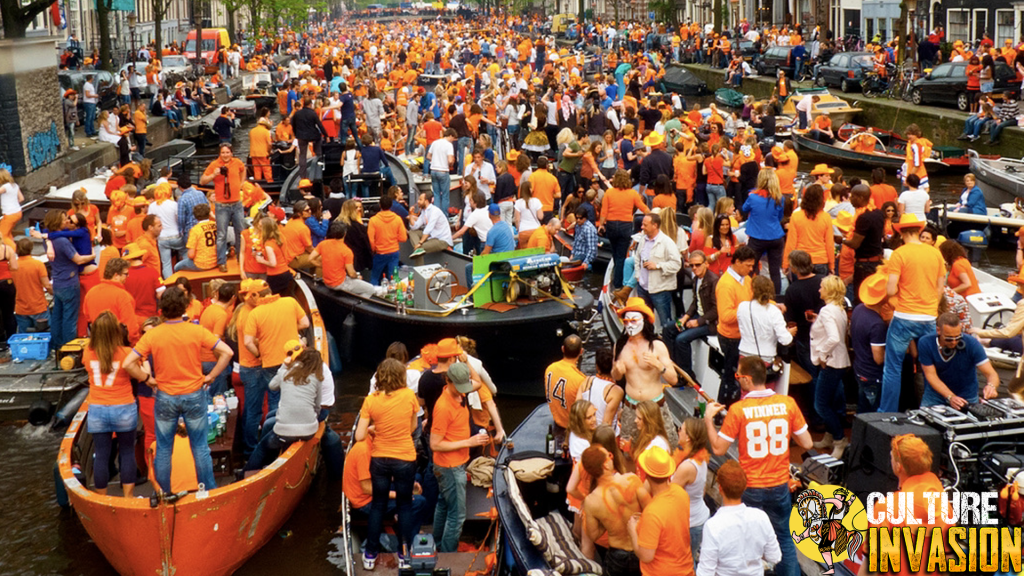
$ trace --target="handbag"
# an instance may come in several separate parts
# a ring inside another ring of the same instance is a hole
[[[783,362],[779,355],[775,355],[772,361],[764,361],[767,375],[772,376],[781,374],[783,370]],[[754,333],[755,346],[759,357],[763,359],[759,349],[759,344],[756,333],[756,329],[752,311],[752,301],[748,301],[748,309],[751,319],[751,328]]]

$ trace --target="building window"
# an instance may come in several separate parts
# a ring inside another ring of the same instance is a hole
[[[969,17],[969,10],[947,10],[948,37],[950,41],[962,40],[966,42],[970,40]]]
[[[1013,10],[996,10],[996,36],[995,41],[997,46],[1002,46],[1005,40],[1014,41],[1015,19]]]
[[[884,42],[888,40],[887,33],[887,19],[883,18],[878,18],[878,33],[880,36],[882,41]]]

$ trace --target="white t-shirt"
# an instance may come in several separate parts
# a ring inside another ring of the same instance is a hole
[[[492,165],[485,160],[478,169],[475,163],[469,163],[466,167],[464,175],[473,175],[477,182],[477,190],[483,193],[486,199],[490,202],[492,183],[496,183],[496,177],[494,169]]]
[[[813,95],[807,95],[802,98],[795,106],[796,110],[804,112],[810,114],[813,108]]]
[[[91,81],[86,81],[83,86],[82,97],[83,103],[89,103],[96,104],[98,101],[98,96],[94,85]],[[90,92],[93,96],[89,97]]]
[[[927,191],[919,188],[915,190],[908,190],[901,193],[898,198],[899,203],[904,204],[905,212],[915,214],[922,220],[926,219],[925,208],[926,204],[930,197]]]
[[[464,226],[472,227],[475,231],[480,242],[486,242],[487,233],[493,225],[490,219],[489,212],[487,207],[483,207],[472,211],[465,221]]]
[[[448,172],[448,161],[449,157],[454,157],[454,148],[451,142],[443,137],[434,141],[430,146],[428,152],[430,159],[431,171],[435,171]]]
[[[154,203],[149,205],[147,213],[157,215],[163,225],[159,238],[174,237],[180,236],[178,220],[178,202],[171,200],[166,200],[160,204]]]
[[[18,198],[20,188],[17,184],[12,182],[0,186],[0,209],[4,215],[9,215],[21,212],[21,207]]]
[[[543,206],[540,200],[536,198],[530,198],[528,205],[526,200],[520,198],[515,201],[514,206],[515,210],[520,213],[520,220],[519,233],[534,230],[541,225],[537,217],[537,211],[542,210]]]

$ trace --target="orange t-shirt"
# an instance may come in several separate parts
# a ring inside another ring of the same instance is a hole
[[[575,363],[563,359],[549,365],[545,372],[545,393],[550,411],[556,424],[564,428],[568,428],[569,418],[569,409],[576,401],[579,389],[586,377],[578,368]]]
[[[696,170],[697,162],[693,160],[687,159],[685,154],[677,153],[673,160],[675,186],[677,190],[686,190],[688,193],[688,201],[696,184]]]
[[[132,349],[125,347],[120,347],[114,352],[112,360],[112,372],[108,374],[101,374],[100,363],[97,354],[92,348],[87,346],[83,353],[83,363],[89,375],[90,387],[88,398],[90,404],[101,405],[117,405],[134,404],[135,400],[129,375],[123,368],[125,358]]]
[[[531,234],[527,244],[527,248],[534,248],[538,247],[542,248],[546,251],[550,251],[552,244],[552,240],[545,226],[540,226]]]
[[[323,276],[325,284],[330,287],[340,286],[347,278],[346,265],[354,263],[354,252],[340,239],[328,239],[323,241],[316,247],[322,258]]]
[[[202,313],[199,318],[199,325],[210,331],[219,338],[223,337],[226,326],[230,318],[231,311],[224,307],[214,303],[207,307]],[[206,362],[213,362],[217,360],[215,356],[211,351],[203,349],[201,353],[201,361]]]
[[[82,301],[81,312],[87,322],[92,323],[105,311],[109,311],[116,317],[118,321],[126,326],[128,330],[129,342],[136,342],[140,336],[140,327],[136,313],[136,303],[134,297],[125,289],[124,285],[112,280],[102,280],[90,289]]]
[[[249,131],[250,149],[249,155],[253,158],[269,158],[272,147],[272,137],[269,129],[261,123]]]
[[[149,235],[144,232],[135,240],[146,253],[142,260],[144,265],[157,271],[158,273],[161,272],[161,266],[159,250],[156,241]]]
[[[962,283],[960,278],[960,274],[968,274],[970,285],[961,295],[966,297],[981,292],[971,264],[966,258],[961,257],[956,260],[951,267],[951,270],[947,280],[949,287],[955,289],[959,287]]]
[[[18,270],[11,271],[16,291],[15,314],[22,315],[33,315],[45,312],[48,308],[48,303],[44,294],[44,284],[49,281],[45,264],[31,256],[23,256],[18,258]]]
[[[296,257],[306,252],[307,248],[312,248],[311,233],[307,225],[298,217],[293,217],[281,229],[281,234],[284,246],[285,255],[289,262]]]
[[[557,178],[552,174],[546,170],[536,169],[531,175],[529,180],[532,187],[533,196],[541,201],[543,211],[548,212],[553,210],[555,194],[560,190]]]
[[[818,213],[813,220],[809,218],[806,212],[802,210],[793,211],[791,218],[784,251],[783,262],[788,262],[788,254],[794,250],[803,250],[808,253],[813,264],[826,264],[830,272],[834,270],[835,252],[835,244],[833,233],[832,219],[828,213],[823,210]]]
[[[694,570],[690,544],[689,525],[689,498],[685,490],[672,482],[666,491],[655,496],[643,511],[636,527],[637,535],[637,544],[642,548],[655,550],[654,559],[648,563],[641,563],[641,571],[644,576],[694,576]]]
[[[899,276],[897,295],[891,299],[897,314],[914,315],[935,319],[941,294],[937,289],[940,279],[945,277],[946,272],[945,263],[938,249],[924,243],[904,244],[893,252],[887,264],[887,274]]]
[[[880,209],[886,201],[897,202],[898,196],[896,189],[892,186],[884,183],[882,184],[875,184],[870,187],[871,193],[871,199],[875,207],[876,208]]]
[[[128,220],[125,226],[126,233],[123,239],[124,244],[135,242],[144,234],[142,227],[142,222],[146,214],[135,214],[133,210],[128,217]],[[115,236],[115,244],[117,240]]]
[[[108,211],[107,222],[107,226],[111,229],[113,240],[113,245],[119,249],[123,249],[128,242],[127,233],[128,223],[134,215],[134,208],[126,205],[119,211],[112,208]],[[126,234],[118,237],[117,233],[124,233]]]
[[[431,436],[438,435],[443,441],[454,442],[469,439],[471,435],[469,410],[468,406],[463,406],[459,399],[452,396],[446,385],[436,402],[431,420]],[[469,461],[469,447],[446,452],[434,451],[433,458],[435,466],[450,468],[464,464]]]
[[[370,451],[372,457],[383,458],[392,458],[404,461],[415,461],[416,452],[412,437],[411,423],[413,418],[419,411],[419,403],[414,392],[407,387],[388,394],[382,391],[377,391],[365,398],[360,413],[360,417],[370,419],[375,427],[375,436]]]
[[[490,425],[491,421],[490,414],[483,405],[481,410],[471,409],[471,414],[473,422],[479,427],[486,428]],[[489,388],[485,385],[482,385],[476,392],[482,405],[493,400],[493,396]]]
[[[615,188],[609,188],[605,193],[601,203],[601,221],[632,222],[635,210],[642,210],[646,208],[643,200],[635,190],[631,189],[622,190]]]
[[[261,362],[259,358],[255,357],[244,345],[245,335],[245,325],[249,315],[253,309],[250,305],[244,305],[236,319],[236,331],[237,341],[240,343],[238,347],[238,359],[240,366],[251,367],[257,367],[261,366]]]
[[[371,441],[369,435],[365,440],[355,443],[345,457],[343,473],[343,492],[350,502],[352,508],[361,508],[370,504],[372,500],[372,493],[364,493],[361,481],[370,480]]]
[[[677,201],[674,195],[670,194],[656,194],[653,199],[652,203],[653,209],[659,209],[669,207],[675,209]]]
[[[807,424],[794,399],[788,396],[775,394],[772,390],[756,390],[748,393],[745,398],[733,404],[729,409],[719,433],[720,437],[730,442],[738,441],[739,463],[747,476],[749,488],[768,488],[786,484],[789,478],[790,437],[807,431]]]
[[[276,241],[269,239],[263,243],[264,256],[269,258],[268,255],[272,252],[275,257],[276,265],[272,267],[268,266],[266,273],[269,275],[274,276],[286,273],[289,271],[288,265],[290,261],[282,248]]]
[[[307,316],[305,311],[294,298],[275,295],[265,297],[247,317],[244,331],[246,335],[252,335],[257,339],[263,367],[268,368],[279,366],[286,356],[284,346],[289,340],[299,340],[298,322]]]
[[[248,228],[242,232],[242,238],[246,252],[245,251],[244,270],[246,273],[259,274],[266,274],[267,270],[266,266],[256,261],[253,247],[252,228]]]
[[[202,349],[213,350],[221,340],[208,330],[196,324],[179,320],[165,322],[149,330],[134,346],[134,351],[143,358],[153,354],[153,369],[159,390],[172,395],[182,395],[198,391],[203,385],[204,377],[201,366],[200,353]],[[282,342],[277,348],[284,347]]]

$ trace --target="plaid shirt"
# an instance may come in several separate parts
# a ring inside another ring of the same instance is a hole
[[[598,237],[596,228],[589,220],[585,220],[582,224],[577,224],[575,228],[575,237],[571,259],[575,261],[580,261],[589,268],[597,255],[598,243]]]
[[[204,194],[194,188],[188,188],[181,195],[178,202],[178,220],[181,231],[182,238],[187,242],[191,228],[198,223],[193,213],[193,209],[196,205],[203,204],[209,204]]]

